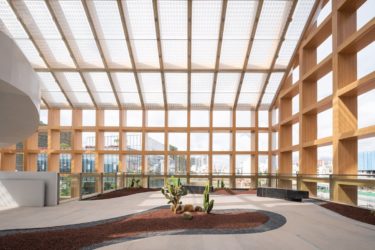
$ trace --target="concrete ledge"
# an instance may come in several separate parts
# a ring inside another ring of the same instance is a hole
[[[261,188],[257,188],[257,196],[262,197],[266,197],[283,199],[293,201],[302,201],[302,199],[307,198],[305,199],[309,198],[309,194],[308,191],[293,190],[285,189],[273,188],[263,187],[259,187]]]
[[[0,180],[0,207],[17,207],[21,206],[42,207],[44,206],[45,196],[45,186],[44,181],[40,180],[21,180],[14,179],[10,180]]]

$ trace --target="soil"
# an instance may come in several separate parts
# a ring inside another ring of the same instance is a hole
[[[2,236],[0,238],[0,249],[78,249],[100,243],[121,238],[136,237],[138,234],[159,231],[165,231],[181,229],[237,229],[254,228],[265,223],[270,219],[267,215],[257,212],[235,212],[227,213],[207,214],[199,212],[193,214],[193,220],[184,220],[181,214],[173,214],[168,208],[162,208],[120,219],[117,221],[85,227],[71,229],[51,230],[18,233]]]
[[[84,200],[99,200],[108,199],[126,196],[139,193],[154,191],[157,191],[161,189],[142,188],[125,188],[123,189],[114,191],[102,194],[100,194],[97,196],[91,197]]]
[[[324,203],[320,205],[325,208],[340,214],[346,217],[359,221],[370,224],[375,225],[375,212],[364,208],[349,206],[351,205],[337,204],[339,203],[326,202],[328,203]]]
[[[256,189],[246,189],[248,190],[242,189],[215,189],[213,193],[211,194],[220,195],[230,195],[247,194],[256,194]]]

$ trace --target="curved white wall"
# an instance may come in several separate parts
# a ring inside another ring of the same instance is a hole
[[[0,32],[0,119],[0,147],[8,146],[23,140],[30,135],[37,129],[39,122],[40,90],[40,85],[38,76],[33,70],[30,64],[13,40],[8,37],[4,33]]]

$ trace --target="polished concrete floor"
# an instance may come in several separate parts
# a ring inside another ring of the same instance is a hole
[[[159,236],[143,239],[130,241],[108,246],[102,249],[231,249],[349,249],[375,249],[375,226],[370,225],[355,221],[332,212],[310,202],[298,203],[268,198],[261,198],[254,195],[220,196],[211,195],[215,202],[215,209],[236,208],[258,209],[267,210],[278,213],[286,217],[287,223],[278,229],[262,233],[237,235],[189,235]],[[0,230],[22,228],[33,228],[75,224],[112,218],[146,210],[161,205],[165,205],[165,200],[158,191],[107,200],[87,201],[75,201],[63,204],[56,207],[34,208],[22,208],[0,211]],[[184,203],[201,204],[203,198],[199,195],[189,195],[183,198]]]

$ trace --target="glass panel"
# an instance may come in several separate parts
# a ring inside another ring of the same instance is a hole
[[[254,126],[254,120],[253,113],[250,111],[238,111],[240,110],[236,111],[236,127],[250,127]]]
[[[317,18],[317,26],[319,26],[328,16],[331,12],[332,3],[331,0],[329,0],[324,6],[319,13],[318,17]]]
[[[37,155],[37,171],[40,172],[46,172],[48,169],[48,155],[46,153],[42,153]]]
[[[69,132],[65,132],[61,131],[60,134],[60,149],[63,150],[70,150],[72,147],[72,132],[68,131]]]
[[[292,125],[292,145],[298,145],[299,143],[299,123],[296,123]]]
[[[175,105],[187,107],[187,95],[188,89],[187,91],[188,86],[187,79],[187,74],[185,73],[165,73],[165,81],[166,85],[167,99],[168,105],[173,106],[177,106]]]
[[[234,103],[234,101],[237,91],[240,77],[240,73],[219,73],[218,75],[215,94],[215,105],[223,105],[232,107]]]
[[[60,126],[72,126],[72,110],[60,110]]]
[[[41,109],[39,113],[40,117],[40,120],[39,125],[48,125],[48,110],[44,109]]]
[[[127,110],[126,113],[126,126],[129,127],[142,127],[142,110]]]
[[[292,115],[293,115],[299,112],[299,94],[295,96],[292,99]]]
[[[96,124],[96,110],[82,110],[82,126],[95,126]]]
[[[249,132],[237,132],[236,135],[236,151],[251,151],[252,149],[252,134]]]
[[[269,134],[267,133],[260,132],[259,134],[258,132],[258,150],[261,151],[268,151],[268,138]]]
[[[238,106],[240,107],[244,107],[248,108],[250,107],[254,107],[257,105],[259,94],[264,83],[265,79],[267,75],[262,73],[245,73],[245,74],[241,88],[240,95],[238,101]]]
[[[90,150],[94,150],[96,145],[96,133],[94,132],[82,132],[82,149]]]
[[[152,127],[164,127],[165,120],[165,116],[164,118],[165,113],[164,111],[156,110],[150,110],[148,111],[147,112],[147,126]]]
[[[333,125],[332,121],[333,117],[332,108],[328,109],[328,110],[318,113],[317,118],[317,137],[318,139],[326,137],[332,136]]]
[[[190,174],[193,175],[207,175],[208,173],[209,159],[208,155],[191,155],[190,158]]]
[[[220,55],[220,66],[218,66],[222,69],[229,69],[233,68],[238,69],[242,69],[248,46],[249,41],[247,40],[227,40],[223,39]]]
[[[126,162],[126,168],[125,172],[129,174],[141,174],[142,168],[142,156],[140,155],[127,155],[125,156]]]
[[[333,81],[332,71],[321,78],[317,81],[317,101],[319,101],[323,99],[328,96],[332,95]]]
[[[359,139],[358,142],[358,174],[362,174],[373,173],[375,170],[375,137],[369,137],[371,138]]]
[[[186,175],[187,158],[186,155],[169,155],[169,161],[168,170],[168,174],[173,175]]]
[[[282,43],[281,49],[280,49],[278,57],[275,63],[275,68],[280,69],[286,69],[289,64],[290,60],[292,57],[294,51],[295,51],[298,40],[284,40]]]
[[[38,135],[38,146],[39,150],[44,150],[48,148],[48,132],[39,132]]]
[[[119,110],[104,110],[104,126],[119,126]]]
[[[146,150],[153,151],[164,151],[164,133],[160,132],[156,133],[147,133],[146,136]]]
[[[263,111],[258,111],[258,126],[261,127],[269,127],[269,112],[265,110],[261,110]]]
[[[133,54],[135,59],[136,67],[139,68],[158,68],[160,67],[159,62],[159,56],[157,46],[157,41],[155,40],[133,40],[132,43]]]
[[[171,127],[187,127],[187,111],[183,110],[170,110],[168,114],[168,126]]]
[[[329,36],[329,37],[318,46],[316,51],[317,55],[317,64],[321,62],[324,59],[332,53],[332,35]]]
[[[190,126],[193,127],[209,127],[209,117],[210,113],[209,111],[197,110],[191,110],[190,116],[191,120],[191,122]]]
[[[83,154],[82,157],[82,173],[90,173],[95,172],[95,154]]]
[[[272,112],[272,125],[275,125],[279,123],[279,109],[277,108],[275,109],[273,109]]]
[[[146,0],[142,0],[138,1],[122,1],[128,27],[130,39],[155,39],[156,37],[153,8],[153,5],[152,1]]]
[[[218,46],[217,40],[193,40],[192,43],[192,57],[191,62],[193,70],[194,69],[213,69],[215,68],[217,49],[217,44]]]
[[[212,164],[213,170],[212,168],[213,174],[214,175],[229,175],[230,173],[230,155],[212,155]]]
[[[185,133],[169,133],[168,135],[169,151],[186,151],[187,149],[187,134]]]
[[[278,132],[273,132],[272,135],[272,150],[277,150],[278,148]]]
[[[117,132],[104,132],[104,149],[107,150],[118,150],[119,148],[119,133]]]
[[[187,67],[187,55],[188,45],[187,40],[165,40],[165,39],[161,41],[163,57],[164,68],[167,69],[172,69],[181,68],[186,69]]]
[[[357,9],[356,19],[357,29],[358,30],[361,28],[375,17],[375,12],[370,10],[374,10],[375,8],[375,1],[373,0],[367,0],[361,5],[359,9]]]
[[[212,133],[213,139],[213,150],[216,151],[227,151],[231,150],[231,133],[221,132],[223,133]]]
[[[201,104],[202,105],[209,106],[211,102],[212,89],[213,79],[213,74],[211,73],[192,73],[191,76],[191,102],[192,106]]]
[[[270,68],[274,55],[276,51],[279,40],[254,40],[248,63],[247,68],[256,69],[265,69]]]
[[[62,173],[70,173],[71,171],[71,154],[60,154],[59,161],[59,171]]]
[[[251,169],[252,157],[251,155],[243,155],[238,154],[237,153],[236,158],[235,175],[248,175],[251,173]]]
[[[329,146],[318,147],[317,150],[317,158],[318,162],[317,171],[318,174],[332,174],[333,170],[333,146],[331,145],[327,145]]]
[[[134,75],[134,73],[117,72],[111,74],[116,89],[120,98],[120,102],[126,106],[139,106],[141,105],[139,97],[139,94],[137,86]]]
[[[213,127],[230,127],[232,124],[232,120],[231,111],[213,111]]]
[[[118,172],[119,160],[119,155],[115,154],[105,154],[104,157],[104,173],[114,173]]]
[[[142,150],[142,133],[140,132],[126,132],[125,137],[126,135],[126,150],[130,151],[135,150]]]
[[[300,78],[299,73],[299,66],[298,66],[294,68],[292,72],[292,80],[293,84],[297,82],[299,79]]]
[[[295,152],[293,152],[292,155],[292,173],[294,174],[298,174],[299,172],[299,152],[297,151]]]
[[[209,151],[209,133],[205,133],[201,132],[201,133],[192,132],[191,134],[190,132],[190,151]]]
[[[215,1],[193,1],[192,18],[192,39],[217,39],[219,35],[219,31],[221,14],[222,2],[221,0]]]
[[[375,90],[371,90],[357,97],[357,108],[358,116],[357,114],[358,120],[358,128],[362,128],[370,126],[375,125],[374,106],[375,108]]]
[[[163,93],[162,86],[161,77],[160,73],[140,73],[139,76],[142,93],[145,103],[150,105],[154,104],[159,105],[163,105],[164,101],[163,100]]]
[[[160,175],[164,174],[164,155],[148,155],[144,158],[146,159],[146,174],[153,174]]]
[[[368,60],[368,55],[374,55],[375,53],[375,42],[373,42],[367,46],[357,53],[357,79],[359,79],[375,71],[375,64],[374,60]]]

